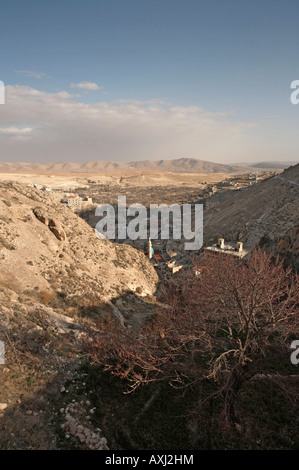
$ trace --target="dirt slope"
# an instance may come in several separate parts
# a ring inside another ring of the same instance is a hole
[[[69,209],[45,193],[18,183],[1,183],[0,188],[0,240],[1,246],[0,257],[0,284],[17,292],[23,292],[27,289],[59,290],[70,295],[95,295],[104,300],[120,295],[125,290],[135,291],[138,287],[146,294],[153,293],[155,282],[155,272],[144,256],[127,246],[119,246],[107,241],[101,241],[97,239],[92,229]]]
[[[242,240],[248,248],[252,248],[263,239],[274,246],[280,240],[281,246],[289,244],[289,248],[295,250],[294,255],[298,248],[297,243],[298,230],[294,229],[299,226],[299,164],[286,170],[279,175],[267,179],[245,189],[233,193],[231,197],[210,212],[206,213],[204,227],[204,237],[207,244],[221,235],[228,240]]]
[[[52,449],[69,448],[69,442],[61,430],[60,423],[70,415],[60,412],[57,403],[66,402],[65,409],[76,411],[77,424],[85,429],[90,436],[96,436],[96,447],[105,448],[105,439],[86,417],[91,414],[88,395],[92,390],[80,391],[85,378],[80,369],[84,358],[84,346],[89,342],[90,330],[99,319],[120,321],[125,326],[134,326],[134,322],[140,321],[153,310],[152,299],[157,283],[157,276],[152,266],[144,255],[130,247],[98,240],[91,228],[68,208],[59,203],[50,195],[20,183],[0,183],[0,339],[5,345],[5,363],[0,365],[0,449]],[[73,448],[88,448],[86,437],[78,439],[75,435],[71,438]],[[69,384],[75,381],[80,385],[67,395]]]

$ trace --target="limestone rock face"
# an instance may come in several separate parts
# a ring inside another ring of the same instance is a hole
[[[65,232],[62,227],[62,226],[58,221],[54,219],[49,217],[43,210],[43,209],[39,207],[32,210],[37,219],[44,224],[49,227],[49,228],[59,241],[64,241],[66,240],[66,236]]]
[[[93,426],[91,417],[96,409],[89,400],[82,401],[89,390],[81,361],[100,321],[122,322],[124,328],[133,328],[154,312],[155,306],[147,300],[154,296],[158,282],[158,277],[153,267],[144,254],[127,245],[118,245],[106,240],[99,240],[91,227],[71,210],[48,193],[15,181],[0,182],[0,339],[5,345],[5,367],[0,365],[0,448],[43,449],[50,450],[60,448],[60,443],[57,439],[57,402],[62,396],[73,398],[59,411],[64,414],[65,439],[73,439],[77,446],[97,450],[108,450],[107,442],[101,431]],[[74,406],[75,397],[80,405]],[[118,306],[113,305],[119,300]]]
[[[59,241],[65,241],[66,239],[66,235],[61,225],[56,221],[52,219],[50,219],[49,222],[49,228]]]
[[[96,236],[94,230],[83,220],[67,207],[59,202],[50,194],[18,182],[0,182],[0,292],[2,286],[18,293],[29,292],[35,298],[42,296],[47,302],[50,295],[60,293],[71,302],[73,295],[82,305],[88,301],[96,306],[141,290],[144,295],[154,295],[158,281],[158,277],[153,267],[144,254],[127,245],[117,245],[107,240],[99,240]]]
[[[33,212],[37,219],[44,224],[48,226],[49,224],[49,220],[47,216],[43,211],[42,208],[38,207],[34,209],[33,208]]]

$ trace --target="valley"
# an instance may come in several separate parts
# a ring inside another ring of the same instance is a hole
[[[114,416],[109,417],[109,398],[102,399],[108,392],[109,380],[103,377],[103,397],[95,393],[94,386],[101,388],[88,361],[88,344],[93,340],[97,322],[115,323],[122,328],[136,332],[153,317],[156,310],[165,307],[164,288],[169,282],[181,283],[187,282],[194,254],[185,251],[183,241],[152,239],[153,256],[149,256],[149,240],[99,240],[94,233],[96,222],[95,209],[98,204],[109,204],[116,206],[118,196],[125,194],[128,206],[137,202],[149,208],[150,204],[203,204],[204,216],[204,247],[216,246],[219,238],[226,240],[224,244],[242,242],[246,253],[259,244],[283,256],[291,266],[298,267],[299,185],[299,169],[298,164],[283,172],[271,170],[257,172],[200,174],[188,173],[132,173],[125,175],[87,174],[0,173],[0,339],[5,343],[5,365],[0,368],[1,391],[0,396],[0,448],[20,449],[95,448],[104,449],[138,445],[128,434],[124,445],[125,427],[123,422],[122,437],[116,438]],[[108,422],[103,426],[102,412]],[[149,400],[141,394],[137,400]],[[173,406],[177,399],[174,395],[171,399]],[[79,204],[70,204],[74,197]]]

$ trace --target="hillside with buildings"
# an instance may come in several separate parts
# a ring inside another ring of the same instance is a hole
[[[0,448],[42,448],[52,449],[58,447],[57,423],[55,405],[63,396],[67,399],[65,383],[70,377],[74,381],[84,353],[82,342],[88,342],[89,332],[98,320],[113,321],[132,328],[152,312],[158,277],[148,259],[141,253],[126,245],[122,246],[97,238],[93,229],[74,213],[71,207],[58,201],[51,193],[16,182],[0,183],[0,337],[5,345],[5,365],[0,368]],[[85,430],[90,439],[82,438],[87,448],[105,448],[105,438],[91,426],[86,417],[89,413],[87,396],[83,396],[76,409],[77,425]],[[66,415],[62,414],[59,419],[68,423]]]
[[[241,241],[249,249],[260,243],[272,249],[277,250],[294,259],[299,256],[298,245],[299,205],[299,164],[287,169],[282,173],[260,181],[256,184],[232,193],[229,198],[206,212],[204,228],[204,236],[206,245],[217,240],[217,234],[226,240]]]
[[[120,247],[107,241],[98,240],[93,230],[69,208],[69,204],[60,203],[55,196],[21,184],[13,183],[1,183],[0,189],[1,219],[1,274],[0,283],[16,293],[20,291],[46,289],[50,292],[63,292],[70,296],[80,294],[81,288],[84,295],[92,294],[102,300],[110,300],[128,290],[134,291],[138,288],[142,289],[144,295],[153,293],[155,282],[154,272],[149,262],[144,266],[144,257],[138,258],[134,250],[128,247]]]

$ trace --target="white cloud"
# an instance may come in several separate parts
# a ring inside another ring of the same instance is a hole
[[[124,161],[150,159],[167,159],[183,157],[192,157],[223,162],[256,158],[257,154],[251,134],[254,126],[243,123],[231,121],[228,113],[214,113],[195,106],[174,106],[162,100],[137,101],[126,100],[89,104],[72,100],[72,95],[66,92],[48,93],[25,86],[6,86],[6,104],[0,115],[0,147],[3,160],[34,161],[70,161],[113,160]]]
[[[33,129],[28,127],[24,128],[10,127],[6,128],[0,128],[0,134],[7,135],[22,135],[31,133]]]
[[[21,74],[27,77],[33,78],[40,79],[44,78],[46,75],[45,73],[39,73],[34,71],[24,70],[18,70],[17,73]]]
[[[33,128],[29,127],[11,127],[1,128],[0,126],[0,144],[1,144],[3,140],[3,139],[2,135],[9,139],[15,141],[27,141],[31,139],[31,134],[33,130]]]
[[[102,89],[104,87],[100,87],[98,84],[91,82],[84,81],[77,84],[71,83],[71,88],[78,88],[87,91],[93,91]]]

